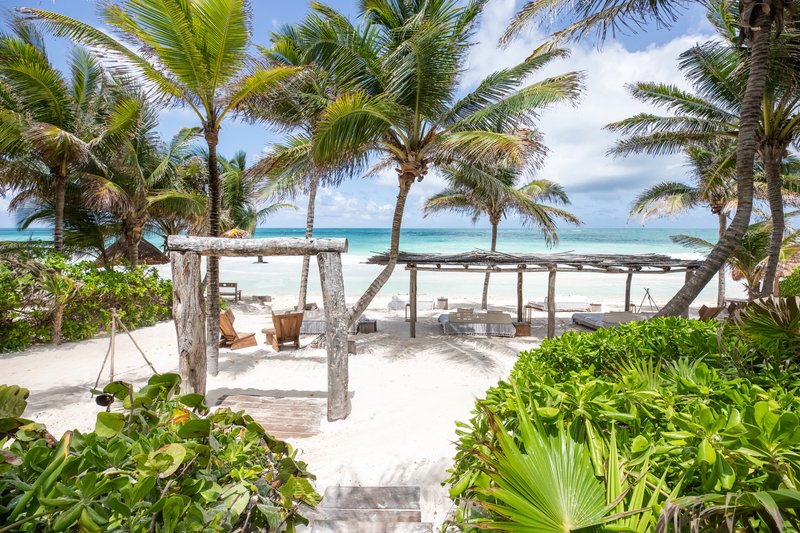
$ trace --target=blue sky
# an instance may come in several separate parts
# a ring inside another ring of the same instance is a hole
[[[590,42],[572,46],[571,57],[550,66],[544,76],[572,70],[585,71],[587,78],[585,95],[576,107],[563,106],[544,112],[539,125],[551,152],[539,176],[557,181],[565,186],[572,200],[571,210],[583,219],[587,227],[619,227],[640,225],[640,220],[628,220],[628,210],[635,195],[645,186],[668,179],[681,179],[685,173],[681,157],[635,157],[614,160],[604,154],[614,141],[614,136],[602,130],[602,126],[646,109],[626,95],[624,84],[635,81],[662,81],[683,85],[682,77],[677,71],[677,56],[692,45],[710,39],[711,29],[700,6],[691,6],[671,29],[651,27],[637,35],[619,35],[606,41],[602,49],[598,49]],[[389,227],[397,186],[394,171],[365,179],[357,175],[337,189],[322,191],[318,199],[317,218],[319,227]],[[514,42],[506,49],[499,50],[496,42],[519,3],[512,0],[491,0],[481,20],[462,83],[462,90],[468,90],[493,71],[522,61],[543,39],[535,29]],[[289,0],[253,0],[253,25],[255,42],[266,44],[271,30],[283,24],[299,21],[308,10],[308,2]],[[224,155],[244,149],[253,161],[272,143],[282,137],[265,127],[227,121],[221,132],[220,152]],[[444,182],[432,171],[424,181],[413,186],[404,221],[405,227],[468,227],[472,223],[466,218],[454,214],[423,218],[421,208],[425,198],[441,189]],[[4,21],[10,9],[23,5],[57,11],[102,27],[96,12],[97,0],[0,0]],[[648,227],[713,227],[717,219],[708,213],[700,210],[675,219],[648,221]],[[174,108],[161,112],[160,131],[169,138],[182,127],[198,125],[195,117],[184,109]],[[299,227],[305,225],[305,201],[301,198],[296,201],[298,211],[282,211],[264,225],[271,227]],[[70,44],[63,40],[49,38],[48,49],[56,65],[62,65]],[[355,18],[359,12],[355,0],[328,0],[328,4]],[[14,226],[14,217],[7,212],[7,201],[0,198],[0,227]],[[519,226],[513,218],[504,223],[510,227]],[[478,227],[489,225],[483,219]]]

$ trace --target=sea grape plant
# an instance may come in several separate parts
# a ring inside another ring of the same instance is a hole
[[[321,499],[312,486],[313,477],[288,444],[273,438],[248,415],[221,408],[208,414],[200,394],[177,395],[180,379],[175,373],[154,376],[138,392],[125,382],[113,382],[104,388],[98,402],[109,406],[109,410],[98,414],[94,432],[69,431],[57,442],[41,425],[19,419],[19,395],[0,390],[0,399],[15,398],[0,402],[0,414],[13,419],[0,418],[0,427],[11,428],[0,438],[0,531],[116,531],[120,532],[265,531],[294,531],[296,525],[306,523],[301,509],[315,506]],[[6,411],[5,404],[17,406]]]

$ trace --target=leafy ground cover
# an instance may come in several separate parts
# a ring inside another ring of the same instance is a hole
[[[488,529],[504,531],[572,531],[589,527],[631,531],[725,530],[764,531],[796,530],[800,493],[796,492],[800,467],[800,420],[797,415],[799,378],[794,360],[798,327],[797,302],[770,300],[753,303],[739,325],[668,318],[628,324],[591,333],[571,332],[544,342],[540,348],[522,353],[508,381],[500,382],[478,401],[471,420],[458,424],[458,450],[448,484],[458,507],[456,520],[465,530]]]
[[[246,414],[222,408],[206,415],[202,396],[195,394],[177,395],[180,378],[172,373],[152,377],[146,386],[135,392],[128,383],[116,382],[107,385],[97,402],[109,405],[109,411],[98,414],[95,430],[89,433],[68,432],[58,441],[41,425],[22,418],[27,390],[0,385],[0,531],[78,531],[89,532],[294,531],[296,524],[307,523],[301,512],[302,506],[315,506],[321,499],[312,486],[313,477],[288,444],[273,438]]]

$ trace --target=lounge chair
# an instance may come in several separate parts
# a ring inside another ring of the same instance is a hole
[[[713,319],[717,317],[726,307],[710,307],[703,305],[699,310],[699,321],[708,321]]]
[[[235,317],[232,310],[228,309],[220,315],[220,323],[219,323],[221,335],[220,342],[220,347],[226,347],[232,350],[249,347],[258,345],[255,337],[255,333],[243,332],[237,332],[234,327]]]
[[[304,311],[304,317],[301,325],[300,334],[303,335],[318,335],[326,333],[326,320],[324,312],[324,309],[316,309],[312,310]],[[362,315],[348,330],[348,334],[354,334],[358,333],[359,323],[366,320]]]
[[[507,313],[495,311],[481,312],[475,312],[471,309],[465,308],[458,308],[456,312],[440,315],[438,320],[445,335],[470,335],[514,337],[516,332],[511,316]]]
[[[261,331],[266,334],[266,340],[275,350],[279,352],[284,344],[293,343],[296,348],[300,349],[299,335],[300,337],[300,330],[303,320],[303,312],[289,312],[291,313],[278,314],[272,313],[273,328],[266,328]]]
[[[555,303],[555,309],[557,312],[576,311],[589,311],[591,308],[590,301],[587,297],[579,295],[557,295]],[[543,300],[537,301],[529,301],[528,305],[538,310],[547,311],[547,296]]]
[[[397,294],[392,296],[390,301],[387,306],[388,310],[397,311],[404,311],[410,304],[410,298],[408,294]],[[417,294],[417,310],[423,310],[434,309],[435,305],[435,301],[433,297],[425,294]]]
[[[596,330],[601,328],[610,327],[630,322],[646,320],[653,317],[654,313],[609,312],[605,313],[574,313],[571,320],[576,324],[592,330]]]

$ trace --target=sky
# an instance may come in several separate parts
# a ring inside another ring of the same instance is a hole
[[[587,228],[641,227],[641,220],[628,217],[633,198],[646,187],[665,180],[682,180],[688,175],[682,156],[642,156],[615,158],[606,154],[616,137],[602,128],[607,124],[649,109],[629,96],[624,85],[638,81],[658,81],[687,87],[677,68],[677,58],[684,50],[712,38],[712,30],[701,7],[691,4],[670,29],[651,26],[638,33],[609,37],[600,49],[591,41],[569,45],[571,56],[553,63],[536,78],[572,71],[585,72],[585,91],[577,106],[563,105],[545,111],[538,122],[550,154],[536,177],[553,180],[564,186],[573,204],[568,208],[582,219]],[[372,177],[355,176],[337,188],[319,191],[315,220],[318,227],[390,227],[397,189],[397,175],[390,170]],[[521,3],[513,0],[490,0],[475,34],[459,92],[467,92],[493,71],[520,63],[543,41],[545,35],[535,29],[520,36],[506,48],[500,49],[497,41]],[[404,228],[471,227],[471,221],[462,215],[450,214],[423,217],[422,206],[426,198],[442,189],[446,184],[434,170],[412,188],[405,212]],[[284,24],[298,22],[310,9],[304,0],[252,0],[254,42],[267,45],[270,32]],[[255,161],[271,144],[282,140],[282,135],[264,126],[227,121],[221,130],[219,152],[228,156],[241,149],[247,152],[250,161]],[[19,6],[35,7],[59,12],[103,28],[97,13],[98,0],[0,0],[0,15],[4,26],[11,10]],[[647,221],[647,227],[695,228],[716,226],[716,217],[699,208],[681,217]],[[166,139],[182,128],[199,125],[195,115],[178,106],[161,111],[159,130]],[[306,198],[296,198],[297,211],[283,210],[269,219],[263,227],[305,227]],[[48,51],[55,65],[61,67],[72,44],[62,39],[48,38]],[[327,0],[328,4],[355,20],[358,15],[358,0]],[[0,227],[14,227],[14,215],[7,212],[8,200],[0,197]],[[506,227],[519,227],[520,221],[512,217],[502,223]],[[488,227],[488,221],[482,218],[476,227]]]

